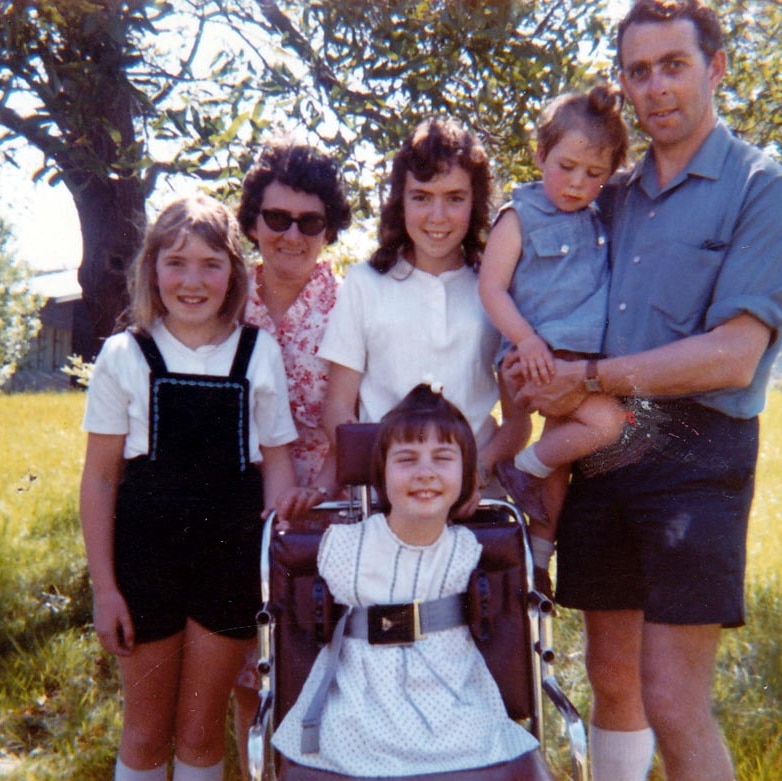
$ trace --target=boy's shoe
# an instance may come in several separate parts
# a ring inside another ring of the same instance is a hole
[[[549,526],[550,522],[542,501],[542,488],[544,480],[529,473],[518,469],[511,461],[503,461],[496,465],[497,476],[502,486],[516,505],[529,519]]]

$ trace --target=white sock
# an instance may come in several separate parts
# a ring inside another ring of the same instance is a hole
[[[223,775],[224,761],[222,760],[210,767],[197,767],[189,765],[175,757],[174,768],[173,781],[222,781]]]
[[[136,770],[128,767],[117,756],[115,767],[114,781],[166,781],[167,773],[167,765],[164,763],[156,768],[145,770]]]
[[[515,456],[514,463],[516,468],[543,479],[549,477],[556,469],[548,466],[537,457],[534,444],[527,447]]]
[[[555,544],[547,539],[534,535],[530,535],[530,545],[532,554],[533,562],[536,567],[542,568],[548,570],[551,558],[555,549]]]
[[[173,781],[223,781],[223,760],[221,759],[217,764],[210,767],[195,767],[184,762],[176,756],[174,759],[174,776]]]
[[[591,725],[589,731],[589,738],[592,773],[592,781],[646,781],[653,760],[655,743],[653,731],[649,728],[637,731],[615,731],[603,730]]]

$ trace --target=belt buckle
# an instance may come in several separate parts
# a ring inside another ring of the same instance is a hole
[[[369,606],[367,612],[367,638],[369,643],[373,645],[394,645],[411,644],[424,637],[421,628],[419,600],[411,603]]]

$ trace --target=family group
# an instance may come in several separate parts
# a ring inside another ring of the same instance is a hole
[[[322,253],[351,223],[350,205],[336,161],[310,146],[275,139],[262,149],[245,178],[236,214],[207,195],[180,199],[165,208],[152,225],[130,275],[130,306],[121,328],[105,342],[92,374],[84,422],[88,440],[81,492],[81,516],[94,597],[94,626],[104,648],[119,660],[124,717],[114,781],[166,781],[172,763],[174,781],[219,781],[223,778],[226,714],[233,700],[240,754],[257,704],[255,617],[261,603],[258,554],[264,518],[295,519],[323,500],[339,496],[334,455],[335,429],[346,422],[381,422],[375,457],[378,512],[361,524],[330,527],[321,543],[317,567],[337,600],[354,612],[379,604],[446,598],[463,591],[481,552],[474,534],[449,520],[472,513],[482,496],[512,497],[529,520],[537,589],[583,612],[591,706],[589,734],[593,781],[644,781],[657,750],[669,781],[733,781],[732,763],[710,705],[711,683],[721,629],[743,624],[746,537],[758,449],[758,424],[782,325],[782,167],[732,133],[715,108],[715,93],[728,67],[719,19],[702,0],[637,0],[617,28],[618,85],[562,94],[542,111],[535,138],[540,180],[515,187],[506,203],[493,214],[491,164],[478,137],[449,117],[432,117],[414,128],[394,157],[373,254],[339,281]],[[535,739],[506,715],[499,692],[465,625],[448,626],[409,646],[380,647],[346,636],[325,701],[316,745],[305,739],[302,719],[323,676],[325,652],[272,742],[293,767],[322,769],[341,779],[458,774],[478,766],[506,767],[519,780],[550,779]],[[625,98],[650,144],[637,160],[629,161]],[[540,437],[530,444],[533,411],[546,418]],[[247,239],[260,258],[248,269],[241,248]],[[556,590],[548,570],[556,552]]]

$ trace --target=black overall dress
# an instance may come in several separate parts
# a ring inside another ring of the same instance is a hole
[[[255,633],[255,615],[260,605],[259,554],[262,527],[263,487],[260,469],[250,461],[249,442],[250,389],[246,374],[257,336],[257,328],[244,327],[228,377],[170,373],[156,344],[149,336],[134,334],[150,367],[149,453],[127,461],[118,493],[115,523],[115,564],[118,587],[128,603],[139,643],[170,637],[183,629],[189,617],[208,629],[235,638],[252,638]]]

